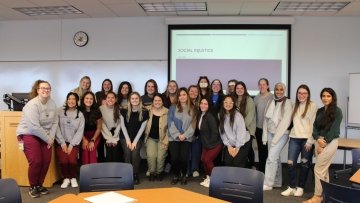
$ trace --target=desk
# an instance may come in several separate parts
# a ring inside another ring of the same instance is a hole
[[[118,193],[128,196],[137,200],[136,203],[170,203],[168,202],[175,203],[218,203],[227,202],[222,200],[211,197],[201,194],[189,191],[184,189],[174,187],[172,188],[166,188],[146,189],[128,190],[118,191]],[[84,198],[99,194],[102,192],[86,192],[84,193],[79,193],[78,196],[71,194],[67,194],[59,197],[49,202],[50,203],[67,203],[72,202],[83,203],[87,203]]]
[[[353,183],[360,184],[360,169],[359,169],[350,177],[350,181]]]
[[[360,141],[359,139],[355,139],[339,138],[338,141],[338,149],[345,150],[351,150],[356,148],[360,148]],[[338,170],[334,171],[334,178],[336,179],[338,178],[338,174],[343,173],[349,173],[351,172],[351,168],[346,169],[346,152],[344,152],[343,164],[343,168],[342,170]]]

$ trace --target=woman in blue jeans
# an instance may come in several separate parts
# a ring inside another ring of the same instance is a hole
[[[288,171],[289,181],[288,188],[280,194],[286,196],[302,196],[304,187],[307,179],[308,174],[312,161],[314,140],[312,136],[313,128],[313,124],[316,116],[317,108],[316,104],[310,100],[310,90],[308,86],[303,84],[298,87],[296,94],[296,100],[294,109],[292,114],[293,126],[289,135],[290,139],[289,143],[288,156]],[[296,179],[296,168],[298,157],[301,152],[300,173],[298,181],[297,183]]]
[[[275,98],[269,101],[265,109],[263,128],[263,135],[262,140],[265,145],[266,141],[269,149],[268,157],[266,161],[265,170],[265,178],[264,183],[263,190],[271,190],[275,187],[282,187],[282,176],[280,154],[287,142],[289,133],[288,128],[291,122],[292,108],[292,104],[290,100],[285,96],[286,88],[285,84],[281,83],[277,83],[275,86]]]

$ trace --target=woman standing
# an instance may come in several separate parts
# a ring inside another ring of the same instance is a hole
[[[108,92],[107,96],[106,97],[106,104],[101,106],[100,105],[100,109],[103,119],[101,132],[105,141],[106,145],[106,161],[109,162],[120,162],[121,160],[121,151],[119,139],[120,129],[121,125],[120,118],[120,108],[116,100],[116,94],[113,92]]]
[[[316,140],[315,145],[316,157],[316,161],[314,169],[315,177],[315,187],[314,196],[310,199],[304,202],[307,203],[321,203],[322,199],[321,197],[323,192],[320,180],[324,181],[329,182],[329,169],[338,147],[338,140],[340,132],[340,125],[343,117],[341,109],[337,105],[337,97],[335,91],[331,88],[324,88],[320,94],[321,99],[324,106],[317,111],[315,121],[313,127],[313,138]]]
[[[200,91],[200,94],[199,94],[201,98],[206,97],[210,97],[210,93],[211,89],[210,86],[210,82],[207,76],[200,76],[198,80],[198,81],[197,85]]]
[[[270,92],[269,85],[269,81],[265,78],[260,78],[258,82],[259,93],[254,99],[255,104],[256,108],[256,129],[255,133],[258,149],[258,157],[259,161],[258,170],[263,172],[264,173],[265,172],[265,168],[266,160],[268,156],[268,148],[267,143],[263,143],[262,141],[263,129],[263,125],[265,108],[268,102],[274,98],[274,95]]]
[[[164,105],[167,109],[168,108],[173,104],[176,104],[176,97],[178,89],[178,85],[176,81],[174,80],[170,80],[167,85],[166,91],[163,94],[164,101]]]
[[[140,150],[142,146],[143,142],[143,135],[149,115],[148,111],[143,107],[140,95],[136,92],[132,92],[130,95],[130,101],[128,104],[128,109],[121,109],[121,135],[120,139],[121,145],[124,151],[124,162],[133,164],[133,169],[134,183],[139,184],[140,182],[138,174],[141,159],[140,154]]]
[[[222,150],[223,146],[219,133],[218,123],[218,119],[211,113],[209,111],[211,105],[211,101],[207,98],[202,98],[200,102],[200,108],[201,114],[198,114],[197,118],[197,123],[196,127],[199,132],[200,139],[202,144],[202,149],[201,160],[203,163],[204,168],[206,177],[204,181],[199,183],[205,187],[209,187],[210,183],[210,177],[212,170],[214,166],[214,160]]]
[[[118,90],[118,103],[120,106],[120,108],[127,108],[128,104],[129,96],[132,92],[132,88],[131,84],[127,81],[124,81],[120,83]]]
[[[78,164],[77,160],[79,152],[79,145],[82,139],[83,133],[84,131],[85,119],[83,115],[80,111],[77,104],[79,103],[79,97],[76,93],[70,92],[67,96],[66,104],[64,108],[59,109],[58,113],[59,119],[59,125],[57,129],[56,138],[56,153],[59,163],[62,174],[64,178],[61,188],[67,188],[71,182],[71,187],[79,187],[76,179],[78,172]]]
[[[147,106],[151,105],[152,99],[154,94],[157,93],[158,93],[158,86],[155,80],[153,79],[149,79],[145,84],[144,91],[144,95],[141,96],[141,101],[142,99],[143,106]]]
[[[249,94],[247,90],[247,88],[244,82],[241,81],[236,83],[235,88],[236,106],[238,110],[244,118],[246,129],[247,131],[250,135],[250,141],[251,145],[249,150],[248,157],[249,162],[248,164],[248,168],[250,168],[254,167],[255,157],[254,151],[252,147],[253,138],[254,139],[256,139],[255,135],[256,125],[256,115],[255,104],[253,100]]]
[[[310,90],[308,86],[303,84],[298,87],[296,94],[296,100],[294,109],[292,115],[293,126],[289,135],[290,137],[288,153],[288,176],[289,184],[288,189],[282,192],[281,195],[286,196],[294,195],[295,196],[302,196],[308,174],[312,161],[314,140],[312,136],[313,129],[313,125],[317,111],[317,107],[315,103],[310,100]],[[296,178],[297,162],[299,154],[301,154],[300,175],[299,174],[298,184],[296,184]]]
[[[267,142],[269,148],[269,152],[268,157],[266,161],[264,185],[263,190],[272,190],[273,187],[282,187],[282,175],[280,155],[282,150],[286,144],[288,140],[288,136],[289,132],[288,128],[291,122],[292,108],[292,104],[290,100],[285,96],[286,88],[285,84],[281,83],[276,83],[274,89],[275,95],[275,99],[269,101],[266,107],[265,111],[263,129],[263,135],[262,140],[265,144]]]
[[[149,180],[152,181],[156,178],[161,181],[163,177],[165,160],[166,159],[169,139],[167,134],[168,130],[167,123],[167,119],[168,109],[163,106],[163,98],[161,94],[157,93],[154,95],[152,104],[149,111],[149,119],[146,126],[145,133],[145,138],[147,157],[148,166],[148,170],[150,173]]]
[[[23,143],[23,149],[29,164],[28,173],[28,177],[30,185],[29,191],[29,195],[34,198],[38,198],[40,195],[45,195],[50,192],[42,186],[51,161],[52,147],[58,124],[58,117],[55,102],[50,97],[51,87],[48,81],[37,80],[32,87],[31,95],[32,99],[23,107],[23,114],[17,129],[18,140]]]
[[[222,105],[222,104],[224,97],[223,89],[221,81],[218,79],[216,79],[212,81],[211,84],[210,98],[212,102],[212,107],[211,111],[216,115],[218,114]]]
[[[80,101],[86,92],[91,92],[91,80],[89,76],[83,76],[80,81],[79,84],[79,86],[71,91],[72,92],[76,93],[79,95]]]
[[[96,151],[100,140],[102,123],[102,117],[101,113],[96,104],[95,99],[95,95],[91,92],[86,92],[81,100],[81,109],[85,119],[84,135],[82,139],[82,153],[81,151],[82,159],[82,164],[97,163]]]
[[[99,91],[95,93],[96,99],[96,104],[97,102],[98,106],[100,106],[104,104],[105,104],[106,96],[108,92],[113,91],[113,87],[112,82],[110,79],[106,79],[102,82],[101,91]]]
[[[183,87],[179,89],[177,97],[177,104],[170,107],[168,115],[169,141],[169,147],[171,158],[171,164],[173,169],[174,175],[170,184],[175,185],[180,180],[183,185],[187,184],[187,179],[186,175],[188,166],[188,161],[190,148],[194,133],[194,128],[196,124],[195,120],[195,114],[193,105],[190,100],[189,95],[186,88]]]
[[[242,115],[236,110],[235,103],[235,99],[230,95],[226,95],[222,104],[219,115],[219,123],[220,135],[223,142],[226,147],[224,155],[224,162],[226,166],[246,167],[247,163],[247,159],[249,150],[251,146],[250,140],[250,134],[246,132],[246,128],[244,120]]]

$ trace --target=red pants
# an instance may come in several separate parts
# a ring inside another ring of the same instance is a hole
[[[103,136],[100,134],[95,141],[94,145],[95,149],[91,151],[90,152],[87,148],[86,150],[82,149],[82,162],[83,166],[84,164],[97,163],[97,158],[96,154],[97,152],[97,148],[99,144],[100,140],[100,136]],[[90,141],[94,135],[95,131],[95,130],[93,131],[84,131],[84,136],[90,143]]]
[[[212,170],[214,167],[214,161],[215,159],[221,151],[223,147],[223,145],[221,144],[217,144],[214,148],[208,149],[203,148],[201,157],[201,161],[203,162],[205,173],[207,175],[211,175]]]
[[[72,153],[68,154],[64,152],[63,151],[60,145],[56,147],[56,153],[57,157],[60,167],[62,175],[65,178],[76,178],[77,176],[78,168],[77,155],[78,157],[79,148],[76,146],[73,147],[71,152]]]
[[[24,152],[29,164],[28,172],[28,176],[29,182],[31,187],[38,186],[42,186],[49,167],[51,160],[52,151],[52,147],[48,149],[48,144],[39,138],[33,135],[23,135],[22,137],[24,144]]]

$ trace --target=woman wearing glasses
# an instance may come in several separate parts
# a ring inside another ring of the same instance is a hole
[[[51,161],[52,148],[58,124],[58,120],[56,104],[50,97],[51,87],[48,81],[37,80],[32,87],[31,95],[32,99],[27,103],[23,109],[23,115],[17,129],[17,135],[21,145],[23,142],[23,149],[29,164],[28,173],[28,177],[30,185],[29,191],[29,195],[34,198],[38,198],[41,195],[45,195],[50,192],[42,186]]]

